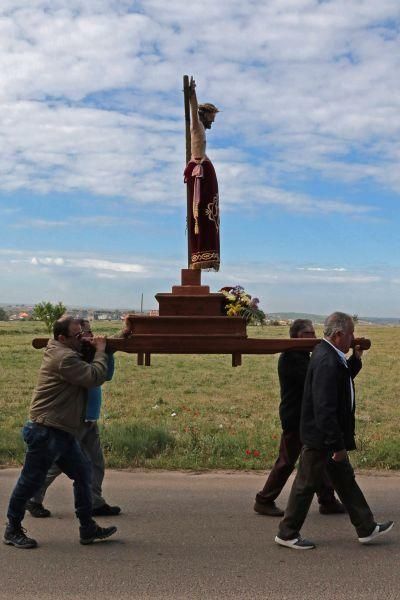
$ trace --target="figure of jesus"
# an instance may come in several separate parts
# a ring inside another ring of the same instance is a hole
[[[189,89],[189,95],[191,115],[191,158],[184,172],[185,182],[188,186],[192,210],[188,216],[188,234],[190,238],[190,261],[189,268],[194,269],[205,269],[218,271],[220,263],[219,218],[219,207],[218,184],[214,168],[206,153],[206,137],[205,130],[210,129],[217,113],[219,112],[217,107],[210,103],[198,104],[196,93],[196,83],[191,77]]]

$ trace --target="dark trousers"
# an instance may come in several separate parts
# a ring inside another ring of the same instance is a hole
[[[358,537],[366,537],[374,530],[376,523],[364,496],[355,479],[354,471],[348,459],[336,463],[331,457],[332,452],[304,447],[302,448],[297,475],[293,484],[284,516],[279,526],[279,537],[287,540],[297,538],[308,513],[314,494],[321,484],[324,471],[327,470],[336,492],[346,508],[351,521],[356,530]]]
[[[300,455],[302,447],[300,436],[298,431],[283,431],[281,437],[278,457],[270,473],[263,489],[256,496],[256,501],[262,504],[274,501],[278,497],[295,467],[296,462]],[[318,500],[320,504],[328,504],[335,501],[333,486],[325,469],[323,473],[321,484],[317,492]]]
[[[105,504],[105,500],[102,496],[102,484],[105,472],[105,462],[100,440],[99,428],[96,422],[84,422],[81,426],[78,435],[78,440],[83,451],[90,461],[92,469],[92,498],[93,508],[98,508]],[[57,463],[53,463],[48,472],[43,486],[35,495],[31,500],[37,503],[43,503],[47,489],[62,472],[61,468]]]
[[[10,498],[7,516],[11,525],[19,525],[24,518],[26,502],[43,486],[49,468],[54,461],[68,477],[74,481],[73,485],[76,514],[82,527],[86,527],[92,523],[91,474],[91,467],[90,462],[82,451],[76,437],[64,431],[30,422],[23,427],[23,437],[27,447],[24,465],[19,478]]]

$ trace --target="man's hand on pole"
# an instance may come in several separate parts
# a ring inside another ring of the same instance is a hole
[[[95,347],[96,351],[100,351],[104,352],[106,347],[106,343],[107,339],[106,336],[94,336],[90,341],[91,344]]]
[[[362,350],[360,345],[356,345],[353,350],[353,354],[357,359],[361,359],[361,358],[363,354],[363,350]]]
[[[348,458],[347,451],[344,449],[333,453],[332,458],[335,462],[341,462],[345,461]]]

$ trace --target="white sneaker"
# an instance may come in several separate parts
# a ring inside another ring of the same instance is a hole
[[[370,542],[376,538],[388,532],[393,528],[394,522],[392,521],[386,521],[388,522],[381,523],[377,523],[376,527],[375,528],[369,536],[363,537],[359,537],[358,539],[360,543],[365,544],[369,543]]]
[[[314,543],[308,540],[299,537],[289,540],[285,540],[277,536],[275,538],[275,542],[280,545],[297,550],[306,550],[313,549],[316,547]]]

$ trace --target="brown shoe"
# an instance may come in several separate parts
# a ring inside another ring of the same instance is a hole
[[[284,515],[284,511],[277,507],[274,501],[263,503],[256,501],[254,505],[254,511],[259,514],[271,516],[280,517]]]
[[[335,500],[335,501],[323,504],[320,504],[319,509],[320,514],[326,515],[331,514],[343,514],[347,512],[345,507],[342,503],[337,500]]]

